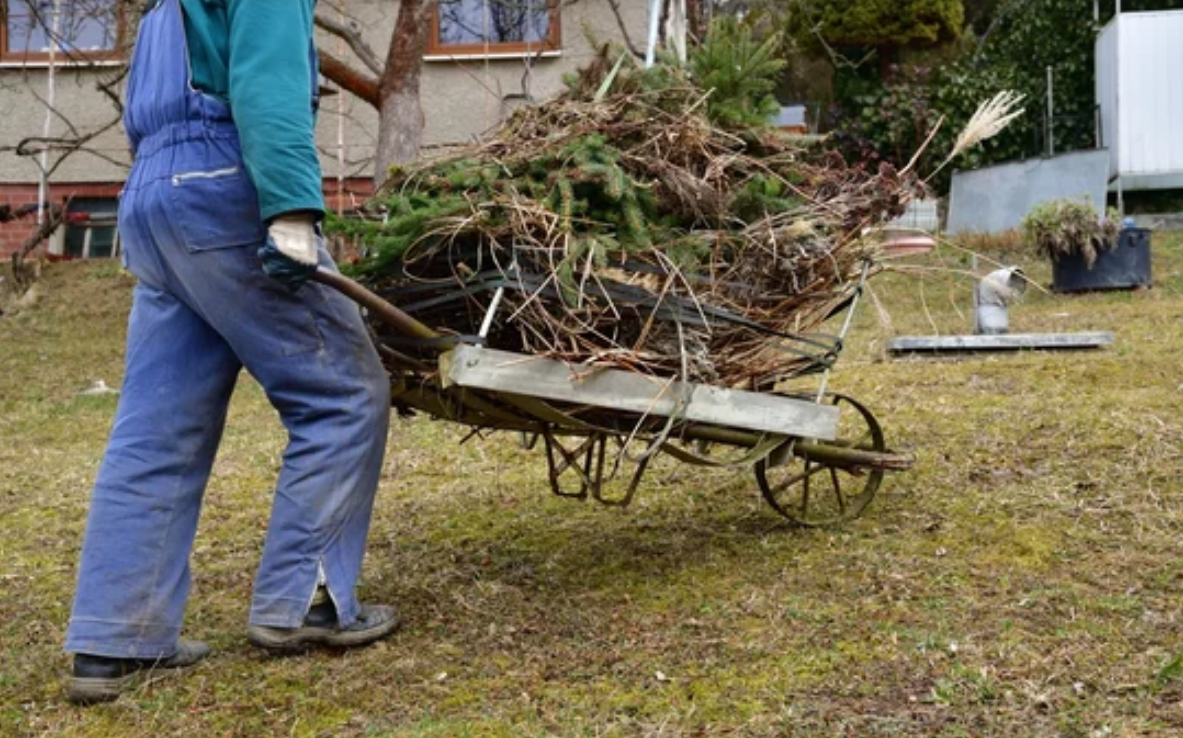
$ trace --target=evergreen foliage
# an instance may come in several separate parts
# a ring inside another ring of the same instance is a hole
[[[748,26],[731,17],[724,17],[711,24],[703,42],[692,50],[688,59],[689,70],[699,85],[712,93],[708,103],[708,115],[715,123],[725,127],[739,127],[765,124],[780,108],[774,94],[777,76],[787,63],[777,55],[782,51],[782,34],[775,33],[761,41],[756,40]]]
[[[961,31],[964,18],[964,12],[961,0],[810,0],[805,15],[812,27],[816,27],[829,45],[839,47],[894,47],[930,45],[955,38]]]
[[[685,229],[699,227],[717,228],[732,220],[746,222],[800,206],[801,202],[788,185],[797,179],[795,171],[737,171],[736,190],[703,194],[675,189],[700,186],[693,182],[654,183],[656,164],[626,154],[651,136],[646,124],[654,111],[698,120],[733,134],[732,147],[760,155],[770,116],[779,108],[772,91],[784,61],[778,58],[779,34],[757,42],[749,26],[726,16],[713,23],[702,43],[691,48],[685,70],[664,62],[646,70],[622,52],[604,47],[598,60],[565,78],[565,99],[585,103],[599,101],[606,116],[617,106],[626,122],[611,140],[590,121],[582,130],[563,132],[569,121],[530,119],[530,108],[519,112],[503,131],[509,148],[495,159],[464,156],[394,173],[377,201],[383,209],[382,222],[356,221],[335,225],[338,232],[365,240],[371,255],[356,267],[369,274],[387,274],[411,247],[431,248],[448,239],[456,222],[478,208],[483,228],[504,224],[510,215],[503,203],[539,203],[559,217],[558,226],[575,237],[574,260],[609,249],[620,254],[647,249],[655,240],[676,245],[675,251],[685,267],[694,267],[692,256],[700,252],[699,240],[682,236]],[[546,145],[512,150],[513,138],[546,140]],[[626,105],[631,96],[642,96],[645,105]],[[769,151],[783,152],[783,144],[767,146]],[[551,130],[539,130],[550,122]]]
[[[1092,148],[1095,144],[1095,46],[1096,32],[1092,4],[1071,0],[1010,0],[999,9],[995,27],[979,54],[966,59],[943,83],[954,84],[971,75],[990,74],[1007,77],[1015,89],[1036,103],[1027,117],[1016,125],[1011,134],[1027,156],[1042,154],[1048,147],[1045,136],[1043,115],[1048,88],[1048,68],[1052,71],[1055,115],[1054,150],[1059,151]]]

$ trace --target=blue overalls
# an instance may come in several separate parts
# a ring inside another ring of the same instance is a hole
[[[135,159],[120,202],[119,221],[126,265],[138,278],[128,329],[125,376],[115,423],[92,496],[74,606],[66,640],[66,651],[113,657],[156,658],[174,654],[190,584],[189,559],[204,493],[236,380],[244,366],[262,386],[289,433],[253,594],[250,623],[290,628],[301,625],[319,580],[326,584],[343,626],[354,621],[358,610],[355,593],[385,448],[389,411],[389,382],[355,305],[330,289],[311,282],[295,294],[263,273],[256,252],[267,236],[227,104],[192,88],[180,0],[165,0],[143,18],[131,67],[124,121]],[[322,248],[321,264],[333,264]]]

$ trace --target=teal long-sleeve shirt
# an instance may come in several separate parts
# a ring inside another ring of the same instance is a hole
[[[239,134],[245,164],[258,192],[262,219],[267,220],[290,211],[324,212],[320,165],[314,139],[315,117],[310,97],[317,71],[309,52],[312,41],[315,0],[182,0],[193,87],[228,102]]]

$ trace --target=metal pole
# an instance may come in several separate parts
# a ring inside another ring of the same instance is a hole
[[[646,68],[652,67],[655,62],[656,49],[659,37],[660,19],[663,0],[651,0],[650,9],[648,41],[645,64]]]
[[[686,0],[670,0],[670,20],[667,26],[667,44],[673,47],[679,63],[684,65],[686,61],[687,26],[688,18],[686,10]]]
[[[1113,138],[1113,145],[1111,151],[1116,147],[1117,155],[1117,169],[1116,184],[1117,206],[1119,217],[1125,217],[1122,178],[1125,155],[1121,142],[1124,119],[1121,106],[1121,91],[1123,82],[1121,61],[1122,37],[1122,29],[1120,19],[1122,11],[1121,0],[1116,0],[1116,8],[1114,20],[1115,45],[1114,78],[1114,129],[1111,134]]]
[[[1054,126],[1053,69],[1051,65],[1046,68],[1047,80],[1047,118],[1046,129],[1047,133],[1046,150],[1049,157],[1054,156],[1055,151],[1054,146]]]
[[[1094,107],[1094,131],[1095,149],[1102,149],[1106,148],[1104,141],[1105,132],[1103,127],[1102,108],[1099,104]]]
[[[339,215],[345,211],[344,200],[346,159],[345,148],[345,106],[343,90],[338,90],[337,101],[337,128],[336,133],[337,139],[336,164],[337,168],[336,179],[336,210]],[[337,38],[337,52],[340,58],[345,58],[345,40],[342,36]],[[343,27],[345,25],[344,7],[339,8],[338,21]]]
[[[56,94],[56,59],[60,29],[61,0],[53,0],[50,21],[47,31],[49,36],[46,100],[45,101],[46,113],[43,125],[43,142],[39,157],[39,166],[40,172],[38,186],[37,223],[39,231],[45,220],[49,185],[48,180],[50,137],[55,114]]]
[[[851,325],[858,303],[866,284],[871,269],[871,260],[863,261],[858,286],[847,309],[843,324],[838,335],[839,351],[845,342],[846,337]],[[825,395],[832,368],[828,366],[822,373],[816,397],[818,402],[821,402]]]

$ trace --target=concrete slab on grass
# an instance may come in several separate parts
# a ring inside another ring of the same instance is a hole
[[[996,335],[912,336],[901,336],[887,342],[888,351],[894,353],[918,353],[1041,350],[1092,349],[1112,345],[1114,341],[1114,333],[1105,332],[1001,334]]]

